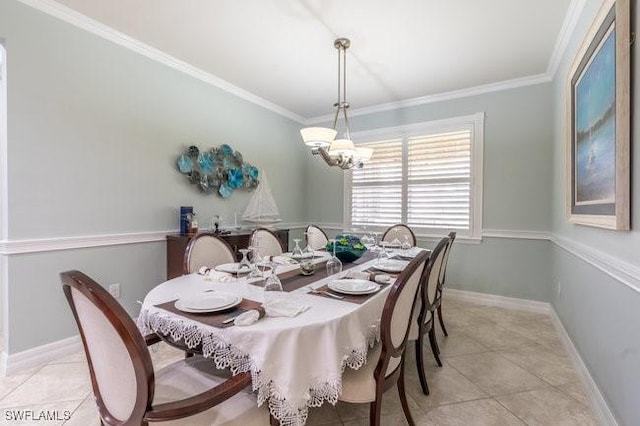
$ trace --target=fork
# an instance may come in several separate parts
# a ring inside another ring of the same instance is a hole
[[[310,286],[307,286],[307,288],[309,288],[311,293],[318,294],[323,294],[332,297],[336,299],[344,299],[344,297],[331,293],[327,291],[318,290]]]

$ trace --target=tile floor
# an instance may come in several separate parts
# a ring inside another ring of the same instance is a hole
[[[421,393],[414,362],[413,347],[409,348],[406,383],[410,407],[417,425],[582,425],[597,425],[579,380],[548,316],[540,314],[483,306],[446,298],[444,302],[445,320],[450,336],[445,338],[437,328],[444,367],[437,367],[428,346],[425,353],[431,394],[427,397]],[[41,424],[63,424],[69,426],[100,425],[90,390],[88,372],[83,353],[78,353],[38,368],[0,379],[0,425]],[[368,425],[368,406],[339,403],[335,407],[328,404],[311,411],[307,425],[354,426]],[[391,389],[384,395],[382,425],[407,425],[395,389]],[[37,421],[16,421],[10,414],[12,409],[68,411],[71,415],[69,420]],[[151,352],[157,368],[182,357],[181,353],[164,345]]]

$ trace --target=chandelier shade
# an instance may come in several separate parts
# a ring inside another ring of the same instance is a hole
[[[346,38],[339,38],[334,41],[334,46],[338,51],[338,100],[334,105],[335,110],[333,128],[315,127],[308,127],[300,130],[304,143],[311,148],[312,154],[318,154],[330,166],[337,166],[344,170],[362,167],[364,162],[369,160],[374,152],[371,148],[356,148],[352,140],[347,112],[349,104],[346,100],[346,50],[350,47],[351,41]],[[338,121],[341,114],[344,118],[345,138],[336,139]]]

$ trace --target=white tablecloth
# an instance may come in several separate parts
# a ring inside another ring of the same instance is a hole
[[[193,348],[202,343],[204,356],[214,359],[219,368],[231,368],[234,374],[250,370],[253,377],[253,389],[258,392],[259,405],[268,400],[271,413],[285,425],[301,425],[305,423],[309,407],[319,406],[326,401],[335,403],[341,390],[341,376],[345,367],[359,369],[366,361],[368,348],[379,339],[379,320],[390,285],[361,305],[305,293],[309,290],[304,287],[286,295],[310,306],[308,310],[293,318],[279,317],[275,318],[267,317],[250,326],[233,326],[226,328],[215,328],[153,306],[185,296],[201,294],[208,289],[236,292],[245,298],[263,302],[262,288],[241,281],[224,283],[205,280],[203,276],[192,274],[173,279],[157,286],[146,296],[138,320],[138,325],[143,333],[158,332],[169,334],[176,340],[185,340],[188,346]],[[330,281],[331,277],[314,283],[312,287],[319,287]],[[371,266],[372,261],[352,269],[361,270]],[[278,272],[297,268],[297,266],[278,267]]]

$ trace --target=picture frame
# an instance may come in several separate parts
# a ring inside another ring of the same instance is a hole
[[[567,215],[568,222],[616,230],[630,230],[630,137],[631,133],[630,108],[630,0],[605,0],[576,56],[567,78]]]

